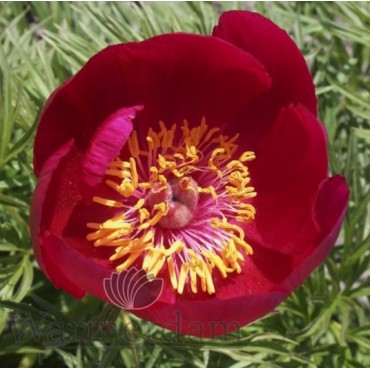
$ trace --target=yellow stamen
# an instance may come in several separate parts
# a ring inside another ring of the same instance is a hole
[[[134,193],[135,189],[133,185],[130,180],[126,179],[124,179],[120,185],[111,180],[106,180],[105,182],[107,185],[115,190],[126,198],[129,198]]]
[[[184,293],[183,292],[187,276],[189,271],[189,267],[188,263],[183,263],[181,267],[180,273],[179,276],[177,291],[180,294]]]
[[[250,151],[248,151],[244,152],[239,158],[239,161],[244,162],[253,160],[257,157],[255,157],[255,153]]]
[[[137,135],[137,133],[134,129],[131,134],[128,140],[128,146],[130,153],[132,157],[136,158],[139,156],[140,150]]]
[[[175,271],[174,262],[172,256],[169,256],[167,259],[167,263],[170,279],[172,286],[176,291],[177,289],[177,276]]]
[[[150,218],[150,214],[148,210],[144,208],[143,208],[139,210],[140,220],[141,225],[145,220],[146,220]]]
[[[211,294],[215,293],[215,289],[212,278],[210,266],[209,266],[205,264],[203,266],[203,273],[205,277],[206,287],[208,293]]]
[[[132,184],[134,188],[137,188],[139,180],[138,179],[138,174],[137,172],[135,159],[131,157],[130,159],[131,171],[132,180]]]
[[[145,203],[145,199],[139,199],[135,205],[134,204],[133,209],[138,210],[142,208],[142,207]]]
[[[244,238],[239,237],[235,236],[237,235],[231,234],[231,237],[235,243],[239,245],[244,248],[247,253],[251,255],[253,254],[253,250],[251,246],[247,243],[245,242]]]
[[[216,192],[214,187],[212,186],[211,186],[204,188],[198,187],[198,192],[202,193],[206,193],[211,195],[213,198],[213,199],[217,201],[218,197],[217,193]]]
[[[125,262],[117,266],[116,269],[119,272],[125,270],[126,270],[130,267],[131,267],[134,262],[139,258],[142,253],[141,251],[136,253],[131,253]]]
[[[123,206],[124,205],[120,202],[113,200],[103,198],[96,196],[94,196],[93,199],[94,202],[110,207],[122,208]]]
[[[232,272],[232,269],[228,269],[225,265],[221,258],[216,254],[212,252],[208,251],[203,251],[202,254],[203,255],[213,264],[217,267],[221,274],[223,278],[226,278],[228,272]]]

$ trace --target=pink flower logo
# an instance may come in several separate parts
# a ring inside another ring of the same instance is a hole
[[[152,305],[157,301],[161,294],[163,289],[163,279],[159,278],[152,278],[142,269],[138,269],[133,267],[125,271],[119,272],[113,272],[109,278],[105,278],[103,282],[105,292],[111,303],[121,308],[128,310],[137,310],[144,309]]]

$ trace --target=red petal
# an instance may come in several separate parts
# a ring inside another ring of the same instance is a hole
[[[294,107],[291,105],[282,109],[273,126],[260,143],[256,151],[256,159],[250,165],[252,183],[257,192],[257,197],[252,200],[256,208],[256,220],[247,226],[247,236],[250,236],[252,245],[256,241],[263,246],[284,253],[296,253],[315,240],[319,231],[313,215],[313,207],[319,183],[327,177],[328,157],[326,143],[326,136],[323,125],[303,106]]]
[[[81,287],[79,280],[75,279],[73,275],[65,274],[63,270],[66,264],[70,264],[75,258],[72,251],[66,258],[66,254],[60,253],[61,249],[68,253],[70,251],[66,248],[62,240],[54,235],[48,235],[40,238],[42,249],[42,254],[45,264],[44,272],[46,272],[48,276],[57,288],[63,289],[71,295],[77,298],[82,298],[86,292]]]
[[[295,257],[295,269],[290,275],[280,286],[284,289],[288,289],[292,291],[298,288],[315,268],[326,258],[337,238],[342,225],[349,198],[349,190],[344,178],[340,176],[335,176],[322,182],[315,203],[315,216],[317,221],[320,226],[320,241],[315,245],[311,246],[304,254]]]
[[[180,124],[184,118],[197,125],[203,116],[215,123],[223,123],[240,105],[270,87],[270,80],[264,68],[249,54],[221,40],[211,37],[182,34],[169,34],[155,37],[140,43],[123,44],[110,47],[95,55],[77,74],[54,93],[47,104],[41,117],[36,138],[34,158],[35,172],[39,173],[43,164],[49,156],[71,138],[76,138],[76,145],[81,149],[85,149],[95,131],[104,120],[120,108],[144,104],[145,110],[139,114],[135,123],[137,127],[146,126],[142,134],[146,135],[146,128],[150,125],[156,126],[161,119],[170,124],[176,121]]]
[[[222,300],[216,298],[204,300],[179,300],[171,305],[165,305],[157,302],[157,303],[143,311],[135,312],[135,315],[176,332],[168,334],[169,338],[174,338],[176,334],[182,333],[199,337],[209,337],[220,336],[236,330],[248,324],[265,315],[276,307],[289,294],[284,292],[266,292],[266,293],[233,298],[234,299]]]
[[[222,14],[219,21],[219,25],[214,28],[213,35],[229,42],[256,57],[265,67],[272,79],[272,89],[246,106],[237,116],[235,122],[242,127],[246,126],[249,130],[246,139],[246,145],[252,145],[259,139],[272,123],[281,106],[291,103],[300,103],[304,105],[315,115],[317,114],[317,103],[313,81],[302,54],[288,34],[266,18],[256,13],[245,11],[230,11]]]
[[[91,202],[92,193],[100,186],[104,191],[99,193],[102,195],[109,193],[108,199],[114,199],[119,195],[105,185],[100,183],[108,164],[120,151],[122,141],[126,140],[128,135],[127,128],[130,129],[130,122],[127,115],[134,114],[136,108],[129,108],[120,110],[110,117],[96,132],[91,141],[87,149],[83,154],[75,145],[70,151],[60,162],[48,179],[48,184],[45,188],[44,202],[42,212],[42,219],[40,223],[44,229],[49,231],[57,235],[63,235],[66,227],[74,214],[79,214],[76,210],[82,209],[86,206],[82,199],[87,197],[87,202]],[[102,216],[109,218],[114,216],[114,212],[109,208],[100,206],[94,208],[95,205],[86,204],[89,211],[97,212],[96,208],[105,209],[99,212]],[[91,222],[91,220],[79,219],[73,221],[78,225],[80,234],[87,234],[86,222]],[[71,225],[76,230],[78,226]],[[96,221],[100,217],[93,217]],[[106,208],[108,212],[104,211]]]
[[[283,262],[276,252],[267,250],[262,252],[257,248],[255,249],[261,260],[260,266],[264,271],[260,273],[260,281],[258,276],[258,272],[253,260],[254,256],[247,260],[243,273],[230,280],[226,280],[223,287],[217,286],[216,296],[211,296],[201,299],[194,299],[177,296],[175,302],[168,304],[161,300],[144,311],[134,312],[137,316],[179,333],[187,334],[202,337],[210,337],[224,335],[254,321],[270,312],[294,290],[298,288],[308,276],[326,257],[337,237],[343,220],[348,200],[349,191],[344,179],[338,176],[322,181],[315,203],[315,216],[320,228],[319,237],[321,241],[317,244],[312,244],[301,254],[293,257],[290,266]],[[283,269],[285,274],[290,271],[287,277],[277,286],[266,284],[266,276],[270,274],[269,279],[278,281],[279,272],[273,270]],[[239,286],[239,293],[235,287]],[[261,259],[265,258],[264,264]]]
[[[33,246],[36,258],[41,268],[45,270],[46,267],[42,255],[42,251],[40,247],[39,239],[42,217],[42,210],[44,206],[46,196],[51,180],[53,174],[55,170],[59,165],[63,157],[65,157],[71,151],[73,144],[73,139],[67,143],[50,157],[46,163],[42,172],[39,177],[37,185],[31,201],[30,220],[30,229],[32,237]]]

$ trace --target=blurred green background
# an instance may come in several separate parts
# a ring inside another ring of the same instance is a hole
[[[0,362],[3,366],[66,367],[130,367],[134,366],[153,367],[370,367],[369,246],[370,156],[370,3],[276,2],[272,3],[198,2],[156,3],[134,2],[60,3],[0,2],[0,334]],[[61,82],[73,74],[95,53],[109,44],[144,39],[157,34],[180,31],[210,34],[221,12],[230,9],[250,9],[264,14],[290,33],[303,52],[313,74],[319,99],[320,117],[327,127],[332,172],[345,175],[351,188],[351,200],[343,230],[326,263],[318,268],[301,288],[267,317],[225,338],[206,340],[177,336],[138,319],[91,297],[78,301],[55,289],[38,268],[32,252],[28,224],[30,198],[36,182],[32,169],[32,148],[38,113],[49,95]]]

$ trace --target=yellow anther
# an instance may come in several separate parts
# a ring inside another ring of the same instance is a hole
[[[135,192],[135,187],[134,189],[133,185],[130,180],[126,179],[125,180],[124,179],[120,185],[111,180],[107,180],[105,181],[106,185],[107,185],[112,188],[125,197],[128,198]]]
[[[163,216],[167,214],[168,210],[168,205],[164,202],[160,202],[162,203],[156,204],[154,205],[153,210],[158,212],[147,222],[142,224],[138,227],[139,230],[143,230],[155,225],[156,224],[159,222],[162,217]]]
[[[124,221],[124,219],[119,219],[121,220],[108,220],[101,224],[101,228],[104,229],[117,229],[122,228],[131,229],[132,227],[133,226],[129,223]]]
[[[93,244],[96,247],[103,245],[122,236],[127,235],[128,235],[132,232],[132,227],[130,224],[131,228],[131,229],[127,228],[121,228],[113,232],[110,232],[103,236],[103,235],[98,238],[96,238],[96,233],[93,233],[87,234],[86,238],[89,240],[93,240],[96,239]]]
[[[141,182],[143,183],[139,183],[138,186],[141,189],[151,189],[153,185],[152,182]]]
[[[237,235],[231,234],[231,238],[233,239],[235,243],[243,247],[247,253],[251,255],[253,254],[253,250],[251,246],[243,240],[245,239],[243,238],[235,236]]]
[[[148,145],[149,152],[153,150],[154,148],[154,141],[152,137],[151,136],[147,136],[146,138]]]
[[[215,219],[217,218],[212,218],[211,221],[211,226],[215,228],[220,227],[228,231],[237,231],[239,234],[240,239],[243,239],[244,241],[245,235],[245,234],[243,230],[240,226],[229,223],[225,217],[223,220]]]
[[[135,159],[131,157],[130,160],[131,170],[132,184],[134,188],[137,188],[138,184],[139,181],[138,176],[136,165],[136,163]]]
[[[154,232],[152,230],[148,232],[143,236],[142,236],[140,240],[145,243],[151,241],[152,241],[152,240],[154,236]]]
[[[160,135],[162,138],[163,136],[167,131],[167,129],[165,124],[161,119],[159,122],[160,130],[161,128]]]
[[[254,206],[249,204],[245,204],[241,203],[240,205],[239,203],[239,208],[236,212],[238,216],[236,216],[236,220],[241,221],[246,223],[255,218],[255,215],[256,211]]]
[[[147,268],[147,271],[153,274],[156,276],[162,268],[164,263],[166,259],[164,251],[164,247],[163,246],[160,248],[153,248],[151,249],[152,255],[152,257],[149,264]]]
[[[110,176],[119,177],[117,178],[123,179],[127,177],[127,176],[131,176],[131,175],[130,171],[126,170],[114,169],[109,169],[106,171],[106,175]]]
[[[209,131],[204,140],[206,142],[207,142],[212,138],[214,134],[220,131],[221,130],[217,127],[216,127],[214,128],[213,128]]]
[[[186,146],[186,153],[187,157],[191,159],[191,163],[198,162],[199,160],[199,158],[197,154],[197,150],[195,146]]]
[[[221,174],[223,172],[218,168],[220,159],[222,159],[221,154],[222,156],[225,152],[226,151],[222,148],[218,148],[214,150],[213,151],[208,161],[208,167],[213,171],[219,173],[217,174]]]
[[[188,275],[189,270],[189,266],[188,263],[183,263],[181,267],[179,276],[178,283],[177,292],[180,294],[182,294],[184,290],[186,279]]]
[[[90,241],[93,241],[111,233],[112,231],[108,229],[100,229],[94,232],[89,233],[86,235],[86,239]]]
[[[245,166],[241,161],[237,160],[233,160],[229,162],[226,167],[229,170],[236,170],[241,172],[243,176],[247,176],[248,174],[248,167]]]
[[[141,251],[139,252],[130,254],[126,261],[123,263],[117,266],[116,269],[119,272],[126,270],[130,267],[131,267],[134,262],[139,258],[142,253]]]
[[[198,187],[198,192],[203,193],[210,194],[216,201],[218,200],[218,196],[216,192],[214,187],[212,186],[211,186],[204,188]]]
[[[215,293],[215,289],[211,273],[212,270],[210,266],[206,264],[204,264],[203,267],[203,273],[205,277],[206,287],[208,293],[211,294]]]
[[[221,274],[223,278],[226,278],[228,272],[232,272],[232,270],[226,267],[225,263],[224,262],[216,253],[208,251],[202,251],[202,255],[206,257],[212,264],[213,265],[217,267]]]
[[[89,228],[94,229],[100,229],[102,228],[102,224],[96,223],[88,223],[85,225]]]
[[[93,199],[94,202],[110,207],[122,208],[124,204],[118,201],[107,199],[96,196],[94,196]]]
[[[224,154],[225,153],[225,149],[223,148],[217,148],[214,150],[213,151],[211,155],[211,159],[212,161],[216,159],[215,158],[221,154]]]
[[[154,255],[152,251],[153,250],[149,250],[146,254],[143,261],[142,268],[146,271],[148,272],[148,268]]]
[[[158,181],[161,186],[160,190],[162,190],[166,187],[167,183],[167,180],[165,176],[161,175],[158,176]]]
[[[179,178],[184,176],[196,170],[196,166],[186,165],[180,168],[172,170],[172,172],[175,176]]]
[[[172,287],[176,290],[178,285],[177,284],[177,277],[174,265],[174,261],[171,255],[167,258],[167,262],[168,270]]]
[[[157,212],[153,218],[149,221],[151,226],[153,226],[158,223],[164,214],[164,213],[160,211],[158,212]]]
[[[115,249],[116,253],[110,257],[110,261],[114,261],[123,257],[127,255],[127,254],[138,253],[142,253],[147,250],[153,247],[151,243],[142,243],[137,241],[141,239],[128,240],[130,239],[124,239],[125,243],[121,246]]]
[[[145,203],[145,199],[139,199],[135,205],[134,204],[133,209],[138,210],[142,208],[142,207]]]
[[[197,293],[198,292],[197,285],[197,276],[196,272],[194,268],[190,268],[189,270],[190,274],[190,281],[191,289],[193,293]]]
[[[254,152],[250,151],[247,151],[243,153],[239,158],[240,161],[243,162],[254,160],[256,157]]]
[[[157,181],[159,171],[157,167],[153,166],[151,166],[149,170],[150,172],[150,178],[152,182]]]
[[[179,153],[176,153],[172,156],[175,158],[182,160],[184,160],[185,157],[183,157],[185,156]]]
[[[151,150],[156,149],[160,147],[160,140],[157,134],[150,128],[148,132],[148,134],[147,138],[146,138],[148,142],[148,146],[149,150]]]
[[[139,156],[140,152],[140,150],[137,135],[137,133],[134,129],[131,134],[128,140],[128,146],[131,156],[136,158],[137,157]]]
[[[124,179],[120,185],[120,192],[124,197],[129,198],[135,191],[135,189],[131,181],[127,179]]]
[[[104,243],[104,247],[108,246],[111,247],[120,247],[118,248],[128,245],[131,241],[131,239],[123,238],[118,238],[120,239],[115,239],[115,240]]]
[[[175,133],[176,127],[175,123],[171,128],[170,130],[166,130],[164,126],[164,131],[162,130],[164,132],[162,140],[162,146],[163,152],[167,152],[165,151],[172,146],[173,141]]]
[[[176,254],[181,252],[185,246],[185,243],[179,240],[176,240],[171,246],[169,249],[165,250],[165,254],[166,256],[170,256],[175,253],[177,253]]]
[[[145,208],[141,208],[139,211],[140,222],[141,224],[146,220],[150,218],[150,214],[148,210]]]
[[[161,170],[171,170],[176,168],[177,166],[176,162],[174,161],[169,161],[165,159],[166,158],[161,155],[158,155],[158,157],[157,162],[160,167]]]

